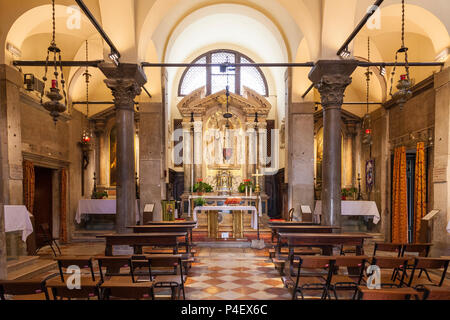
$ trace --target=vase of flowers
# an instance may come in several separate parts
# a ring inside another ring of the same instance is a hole
[[[197,179],[197,183],[195,184],[193,188],[193,192],[195,192],[199,195],[203,195],[203,193],[210,193],[213,191],[213,187],[207,183],[203,182],[203,179]]]
[[[250,179],[246,179],[239,185],[238,189],[239,193],[245,193],[246,195],[249,193],[250,189],[254,192],[255,190],[255,188],[251,180]]]
[[[205,199],[201,197],[200,198],[196,198],[194,201],[194,207],[201,207],[203,206],[207,203]]]
[[[108,198],[108,193],[105,191],[93,191],[92,196],[91,194],[91,199],[103,199]]]

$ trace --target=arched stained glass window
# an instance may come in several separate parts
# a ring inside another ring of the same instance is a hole
[[[265,96],[269,96],[267,82],[260,68],[258,67],[242,67],[230,68],[225,72],[221,72],[220,67],[198,67],[192,66],[185,70],[181,78],[178,92],[179,96],[184,96],[188,95],[198,88],[205,86],[207,95],[213,94],[225,89],[228,82],[231,92],[238,94],[242,94],[244,90],[244,86],[249,88],[255,91],[259,94]],[[250,58],[238,52],[230,50],[219,50],[217,51],[211,51],[201,56],[194,60],[193,64],[200,64],[211,63],[215,64],[232,63],[254,63]]]

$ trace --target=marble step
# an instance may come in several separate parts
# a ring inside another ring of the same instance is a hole
[[[41,276],[47,273],[52,270],[57,271],[57,264],[54,260],[40,259],[35,261],[35,262],[31,264],[7,273],[8,280],[24,280],[33,278]]]
[[[7,265],[7,269],[8,273],[15,271],[19,269],[30,265],[34,263],[41,258],[38,257],[40,256],[20,256],[15,259],[8,261]]]

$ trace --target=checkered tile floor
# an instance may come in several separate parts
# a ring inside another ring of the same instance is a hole
[[[279,274],[275,269],[273,263],[268,261],[268,251],[262,250],[229,248],[217,249],[201,248],[199,253],[196,257],[196,262],[190,271],[186,286],[186,291],[187,299],[194,300],[288,300],[292,297],[284,287]]]

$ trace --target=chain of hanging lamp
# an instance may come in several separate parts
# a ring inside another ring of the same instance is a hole
[[[91,75],[89,72],[89,68],[90,67],[86,66],[85,72],[83,75],[85,76],[86,90],[86,110],[87,118],[89,118],[89,84]],[[88,44],[88,40],[86,40],[86,51],[85,49],[86,57],[86,61],[90,60],[89,59],[89,53]]]
[[[52,0],[52,39],[50,45],[47,50],[47,54],[43,79],[44,83],[44,89],[42,92],[40,102],[43,107],[50,112],[55,124],[60,114],[66,111],[67,101],[67,97],[65,89],[65,82],[62,65],[61,51],[56,44],[56,17],[55,0]],[[50,66],[53,66],[54,70],[53,74],[54,76],[50,90],[46,94],[49,101],[44,102],[43,97],[45,90],[45,85],[48,79],[47,75]],[[63,95],[60,94],[58,86],[59,81],[60,82]],[[50,57],[53,53],[53,62],[50,64]],[[64,98],[64,104],[58,102]]]
[[[402,11],[401,34],[401,48],[396,52],[395,56],[395,60],[393,70],[391,76],[390,96],[396,101],[398,105],[402,108],[406,101],[410,99],[413,93],[409,90],[411,86],[411,82],[409,70],[408,49],[405,45],[405,0],[402,0]],[[405,68],[406,74],[401,76],[397,86],[398,91],[395,93],[393,93],[394,82],[394,78],[396,73],[398,58],[399,53],[404,53],[405,64]]]
[[[370,70],[370,66],[368,66],[365,74],[366,76],[366,113],[363,119],[363,143],[368,144],[372,143],[371,142],[371,136],[372,132],[371,125],[371,120],[369,111],[370,85],[371,77],[372,73]],[[370,38],[369,36],[367,41],[368,51],[367,60],[369,63],[371,58],[370,53]]]

